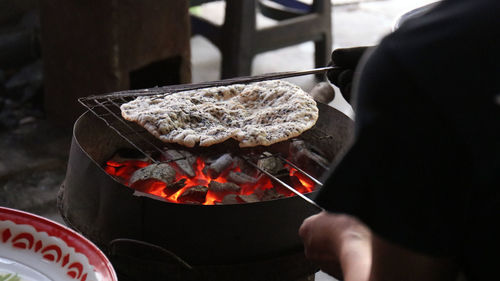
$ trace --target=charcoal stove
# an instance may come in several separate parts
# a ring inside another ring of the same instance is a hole
[[[121,118],[119,106],[139,95],[149,95],[184,90],[186,85],[121,92],[108,95],[90,97],[79,100],[89,109],[75,123],[66,178],[61,188],[58,203],[61,214],[67,224],[87,237],[107,253],[123,280],[137,280],[137,274],[143,274],[142,280],[191,280],[234,280],[235,276],[240,280],[310,280],[318,269],[305,259],[301,242],[297,232],[300,225],[305,218],[318,212],[318,208],[298,196],[253,203],[205,206],[199,205],[170,203],[150,196],[138,196],[134,190],[122,184],[105,172],[103,165],[119,148],[133,148],[148,157],[150,150],[161,150],[165,146],[142,128]],[[318,102],[319,118],[315,126],[298,137],[314,147],[319,147],[328,161],[332,162],[339,153],[349,142],[352,135],[353,122],[340,111]],[[236,151],[241,150],[235,141],[230,140],[207,149],[222,151]],[[288,149],[290,140],[269,146],[266,150],[279,154]],[[208,148],[192,148],[195,153]],[[303,196],[312,197],[312,192]],[[151,275],[144,278],[148,271]]]

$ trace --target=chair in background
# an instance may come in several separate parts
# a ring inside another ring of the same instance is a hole
[[[315,45],[315,63],[316,67],[324,66],[330,59],[332,42],[331,23],[331,5],[330,0],[313,0],[311,5],[295,0],[230,0],[226,2],[224,23],[220,26],[195,15],[191,15],[192,35],[200,35],[206,38],[218,48],[222,55],[222,61],[221,78],[250,75],[253,58],[260,53],[306,42],[313,41]],[[277,24],[257,30],[256,21],[256,16],[259,11],[265,16],[277,20]],[[216,0],[191,0],[190,5],[193,6],[208,2],[212,2]]]

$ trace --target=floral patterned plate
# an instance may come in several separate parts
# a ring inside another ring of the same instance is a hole
[[[17,210],[0,207],[0,280],[11,281],[60,281],[117,281],[116,275],[111,264],[103,253],[93,244],[81,235],[66,227],[36,215]]]

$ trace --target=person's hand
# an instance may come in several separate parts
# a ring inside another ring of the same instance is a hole
[[[305,250],[305,254],[307,258],[318,264],[323,271],[337,278],[341,278],[346,281],[351,280],[368,280],[371,266],[371,232],[364,224],[352,216],[323,212],[310,217],[305,220],[299,230],[299,234],[303,241]]]
[[[309,93],[313,98],[315,101],[320,102],[326,104],[330,103],[334,98],[335,96],[335,92],[332,86],[326,82],[322,82],[313,87]]]
[[[340,48],[333,51],[331,57],[331,62],[328,64],[338,67],[338,68],[328,71],[326,75],[328,80],[333,84],[339,88],[342,94],[347,101],[350,101],[351,95],[352,82],[355,71],[362,56],[369,47],[363,46],[364,47],[344,48]]]

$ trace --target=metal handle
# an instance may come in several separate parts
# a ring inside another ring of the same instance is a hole
[[[270,80],[287,78],[312,74],[316,74],[325,72],[339,67],[333,66],[324,67],[299,71],[281,72],[269,73],[260,75],[239,77],[222,80],[205,82],[167,86],[150,89],[146,89],[127,91],[119,92],[103,95],[97,95],[80,98],[79,102],[85,105],[85,101],[90,100],[123,97],[121,98],[130,97],[145,96],[191,90],[199,89],[203,88],[225,86],[233,84],[245,84],[255,82]]]
[[[170,280],[174,281],[181,280],[197,280],[197,270],[173,253],[159,246],[143,241],[132,239],[119,238],[111,241],[109,244],[109,251],[108,256],[121,280],[132,281],[140,281],[144,280],[159,281]]]

